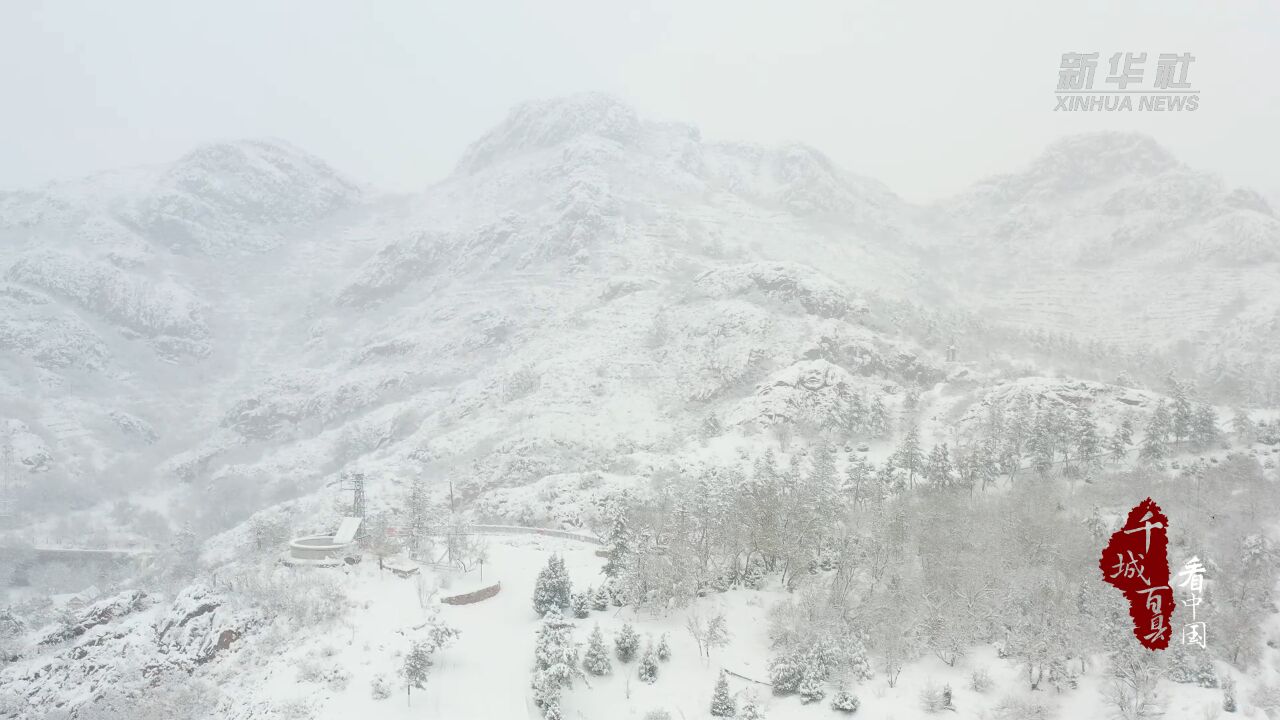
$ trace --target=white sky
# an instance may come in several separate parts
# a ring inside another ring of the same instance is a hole
[[[355,178],[394,191],[419,189],[447,174],[464,148],[521,100],[595,89],[615,93],[650,117],[691,121],[711,139],[812,143],[850,170],[878,178],[911,200],[925,200],[957,191],[980,176],[1018,168],[1057,135],[1096,129],[1136,129],[1148,132],[1187,162],[1280,197],[1278,162],[1280,3],[1188,0],[1032,2],[795,0],[771,3],[659,1],[636,3],[590,0],[511,2],[225,0],[215,3],[3,0],[0,17],[0,188],[23,187],[118,166],[171,160],[204,141],[251,136],[279,136],[321,156]],[[1061,52],[1149,52],[1148,73],[1158,52],[1192,52],[1197,58],[1188,79],[1203,94],[1195,113],[1054,113],[1054,91]]]

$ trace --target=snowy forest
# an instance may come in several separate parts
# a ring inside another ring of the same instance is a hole
[[[1271,96],[1239,100],[1244,54],[1259,55],[1254,35],[1222,18],[1210,27],[1153,2],[1147,13],[1207,41],[1188,77],[1220,80],[1192,115],[1062,117],[1051,112],[1058,53],[1081,18],[1058,18],[971,52],[1049,47],[1038,96],[1016,86],[1029,72],[1006,60],[1000,87],[969,83],[985,113],[946,113],[901,88],[956,62],[938,51],[1032,10],[986,1],[936,12],[964,37],[920,37],[910,10],[865,8],[672,12],[698,28],[683,34],[653,9],[504,11],[309,6],[304,14],[231,5],[205,15],[20,3],[0,9],[0,57],[33,73],[0,73],[0,94],[33,111],[1,114],[0,309],[0,718],[18,720],[606,720],[930,720],[1263,720],[1280,717],[1280,234],[1266,151]],[[1133,596],[1115,581],[1161,577],[1163,633],[1145,636]],[[1148,501],[1162,514],[1128,558],[1110,550]],[[850,67],[870,68],[857,92],[838,90]],[[627,33],[580,32],[597,13]],[[1043,103],[1045,118],[1027,120],[1021,103]],[[612,81],[658,67],[650,83]]]

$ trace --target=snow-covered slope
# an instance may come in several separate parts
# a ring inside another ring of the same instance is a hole
[[[884,456],[906,407],[921,415],[925,441],[960,439],[984,408],[1021,397],[1055,403],[1076,395],[1105,431],[1156,393],[1103,382],[1122,370],[1102,354],[1070,356],[1065,344],[994,344],[1005,326],[1074,333],[1079,339],[1165,346],[1198,339],[1203,357],[1252,364],[1248,378],[1264,377],[1275,350],[1257,337],[1278,332],[1277,219],[1258,197],[1186,168],[1147,138],[1108,135],[1067,138],[1019,174],[992,179],[935,208],[913,208],[876,182],[842,170],[812,147],[771,148],[707,141],[688,125],[653,122],[611,97],[590,94],[524,104],[469,148],[450,177],[414,196],[375,196],[296,148],[251,140],[204,147],[166,167],[132,170],[0,196],[0,430],[10,491],[30,510],[28,532],[47,531],[40,502],[77,507],[62,523],[80,533],[109,517],[115,531],[166,540],[144,512],[105,511],[104,501],[125,495],[209,533],[243,536],[248,515],[295,497],[314,510],[333,500],[324,490],[348,470],[366,473],[371,506],[388,507],[402,499],[408,478],[426,476],[441,494],[450,482],[461,504],[494,521],[580,525],[601,488],[641,487],[655,475],[673,476],[716,457],[744,457],[800,428],[838,425],[874,459]],[[210,662],[259,620],[251,611],[223,606],[216,589],[196,587],[175,599],[125,598],[111,645],[139,663],[158,653],[157,673]],[[108,652],[70,642],[31,675],[9,679],[48,704],[63,698],[59,686],[95,687],[73,652]],[[1052,376],[1059,361],[1095,361],[1089,382]],[[953,339],[962,347],[959,361],[943,359]]]
[[[610,96],[587,94],[520,105],[465,153],[452,176],[412,197],[375,196],[294,147],[275,142],[244,141],[204,147],[165,167],[125,171],[0,197],[0,413],[23,448],[39,442],[41,462],[18,467],[29,488],[70,493],[88,507],[121,486],[223,499],[206,526],[212,532],[274,499],[319,488],[346,470],[362,470],[384,483],[421,473],[454,480],[469,498],[556,474],[629,468],[637,457],[672,457],[710,433],[746,437],[784,418],[878,400],[892,417],[910,385],[928,387],[958,370],[942,360],[944,345],[963,330],[930,309],[974,308],[989,323],[1074,332],[1082,339],[1163,343],[1205,336],[1205,352],[1253,363],[1263,351],[1252,328],[1275,327],[1274,217],[1257,197],[1185,168],[1147,138],[1108,135],[1067,138],[1019,174],[994,179],[937,208],[914,208],[874,181],[843,171],[812,147],[773,148],[707,141],[692,126],[652,121]],[[996,366],[1021,348],[975,348],[984,339],[959,337],[972,373],[965,383],[1003,381]],[[816,371],[825,378],[813,399],[803,379]],[[875,298],[909,298],[920,307],[881,303]],[[1033,363],[1013,375],[1052,371]]]
[[[1226,186],[1220,178],[1187,167],[1145,135],[1100,133],[1063,138],[1020,172],[991,178],[934,208],[931,253],[947,273],[986,314],[1025,326],[1091,336],[1110,341],[1168,347],[1195,342],[1204,346],[1200,359],[1212,360],[1229,321],[1251,326],[1274,319],[1280,292],[1280,221],[1258,192]]]

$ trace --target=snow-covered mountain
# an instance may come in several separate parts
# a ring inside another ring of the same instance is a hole
[[[1021,172],[991,178],[933,208],[935,226],[929,251],[941,266],[946,266],[984,312],[1009,322],[1125,343],[1161,346],[1200,344],[1200,360],[1207,360],[1223,339],[1224,324],[1274,322],[1280,279],[1280,222],[1262,196],[1248,189],[1228,187],[1220,178],[1185,166],[1147,136],[1120,133],[1096,133],[1058,140]]]
[[[654,122],[610,96],[589,94],[523,104],[471,146],[448,178],[412,196],[379,196],[283,142],[247,141],[206,146],[167,166],[126,171],[0,196],[0,417],[8,491],[25,508],[24,534],[56,531],[40,508],[72,506],[61,527],[164,543],[168,530],[143,511],[105,504],[123,496],[203,535],[219,534],[205,560],[225,565],[248,534],[246,517],[288,513],[295,529],[320,527],[333,513],[327,487],[345,471],[365,472],[372,507],[394,507],[410,477],[426,475],[439,493],[448,485],[481,520],[581,526],[599,495],[679,473],[711,457],[746,457],[761,443],[785,442],[796,428],[838,424],[867,439],[863,450],[882,457],[909,406],[927,442],[965,438],[987,409],[1034,401],[1089,408],[1107,433],[1136,407],[1146,413],[1159,393],[1134,387],[1166,367],[1141,366],[1150,376],[1115,385],[1127,347],[1169,346],[1262,377],[1276,353],[1257,333],[1277,337],[1280,225],[1262,198],[1185,167],[1147,137],[1102,134],[1063,139],[1022,172],[989,180],[935,207],[913,207],[875,181],[844,171],[815,149],[708,142],[690,125]],[[185,671],[212,660],[260,623],[213,588],[196,584],[174,599],[125,594],[90,607],[84,618],[106,617],[87,671],[78,646],[61,650],[46,668],[17,670],[6,680],[40,707],[91,700],[66,688],[109,686],[112,675],[88,677],[118,655],[150,672]],[[1219,386],[1258,398],[1277,388]],[[1072,333],[1077,343],[1043,341],[1048,333]],[[1088,378],[1059,377],[1063,367],[1088,369]]]
[[[1023,172],[992,179],[937,207],[914,208],[878,183],[840,169],[820,152],[802,145],[773,148],[706,141],[693,126],[651,121],[610,96],[589,94],[523,104],[470,147],[451,176],[415,196],[379,196],[283,142],[245,141],[204,147],[165,167],[127,171],[0,196],[0,404],[27,487],[70,495],[86,508],[124,485],[224,497],[210,531],[277,499],[320,487],[345,469],[391,480],[423,472],[453,480],[471,496],[557,474],[627,468],[673,455],[708,427],[751,433],[805,402],[786,400],[788,378],[819,371],[831,393],[881,399],[892,413],[906,388],[948,377],[941,347],[958,335],[964,349],[1021,353],[1017,346],[990,348],[953,319],[971,309],[980,323],[1073,332],[1081,339],[1145,344],[1199,339],[1250,358],[1251,328],[1274,323],[1276,220],[1261,198],[1186,168],[1148,138],[1120,135],[1083,136],[1061,140]]]

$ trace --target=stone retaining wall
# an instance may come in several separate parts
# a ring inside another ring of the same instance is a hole
[[[441,598],[442,604],[457,605],[463,605],[476,603],[492,597],[498,594],[501,589],[501,583],[499,582],[493,585],[468,593]]]
[[[552,529],[521,526],[513,526],[478,524],[470,526],[471,530],[478,534],[533,534],[572,540],[595,545],[603,545],[602,541],[598,538],[586,534]]]

